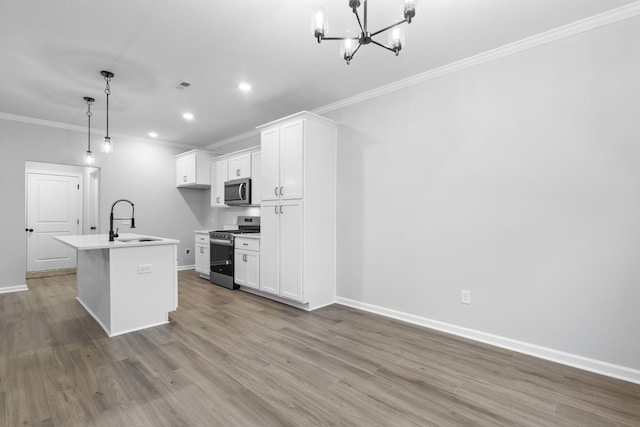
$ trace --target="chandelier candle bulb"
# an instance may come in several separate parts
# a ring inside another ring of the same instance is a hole
[[[389,34],[389,44],[391,49],[395,52],[396,56],[398,55],[400,50],[404,47],[404,33],[400,27],[395,27]]]
[[[413,17],[415,17],[416,11],[416,4],[415,0],[404,0],[403,11],[403,16],[407,21],[408,24],[410,24]]]
[[[312,31],[319,44],[322,39],[328,32],[328,28],[326,16],[325,12],[323,10],[319,10],[313,15],[312,20]]]

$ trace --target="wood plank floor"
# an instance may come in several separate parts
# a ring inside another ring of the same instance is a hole
[[[514,426],[640,426],[640,385],[627,383],[337,305],[309,313],[249,294],[212,286],[192,271],[180,272],[179,310],[172,314],[170,324],[109,339],[75,299],[75,275],[30,279],[28,292],[0,295],[0,426],[286,426],[338,425],[361,426],[457,426],[461,425]]]

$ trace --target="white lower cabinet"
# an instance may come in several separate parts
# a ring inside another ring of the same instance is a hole
[[[209,237],[208,233],[195,233],[195,269],[197,272],[207,276],[210,274],[210,246]]]
[[[234,282],[238,285],[255,289],[260,289],[260,245],[259,240],[252,238],[246,238],[236,237],[235,241],[234,258]]]
[[[298,200],[271,202],[263,202],[261,212],[261,281],[260,290],[302,303],[306,303],[303,287],[302,267],[303,263],[302,255],[303,247],[303,210],[302,201]]]

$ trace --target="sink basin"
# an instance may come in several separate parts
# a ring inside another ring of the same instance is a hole
[[[117,241],[125,243],[131,243],[148,242],[159,241],[162,239],[152,238],[118,238]]]

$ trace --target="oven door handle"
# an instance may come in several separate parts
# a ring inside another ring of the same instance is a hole
[[[210,243],[213,244],[215,244],[227,246],[233,246],[233,242],[228,242],[230,241],[226,240],[210,239]]]

